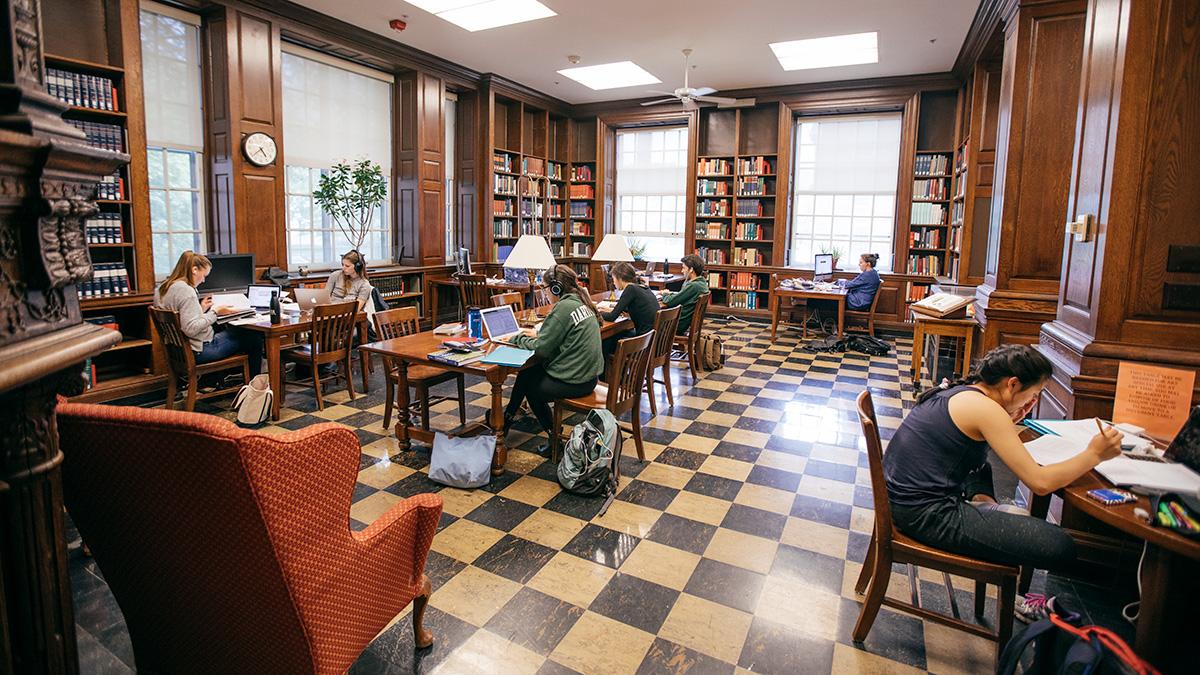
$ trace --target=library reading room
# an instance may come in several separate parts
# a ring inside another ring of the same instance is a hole
[[[0,642],[0,675],[218,674],[883,674],[1200,673],[1196,610],[1200,592],[1200,0],[653,0],[0,0]]]

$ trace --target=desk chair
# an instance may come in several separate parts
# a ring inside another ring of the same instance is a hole
[[[673,346],[682,356],[671,355],[673,360],[682,362],[686,360],[689,366],[693,381],[698,380],[699,359],[698,354],[698,344],[703,324],[704,316],[710,301],[711,293],[704,293],[698,297],[687,335],[676,335],[673,342]]]
[[[665,387],[669,407],[673,407],[673,394],[670,373],[671,353],[677,330],[678,318],[682,308],[678,306],[657,310],[652,330],[655,335],[646,373],[646,391],[648,395],[650,408],[653,415],[657,415],[654,385],[658,381]],[[656,368],[660,369],[662,380],[655,380],[654,373]]]
[[[874,337],[874,322],[877,305],[879,301],[881,288],[877,288],[871,303],[870,308],[866,311],[849,310],[848,306],[844,313],[847,320],[844,330],[848,331],[852,328],[861,329],[862,325],[856,326],[851,326],[849,320],[853,319],[864,322],[866,332],[869,336]]]
[[[342,369],[341,373],[324,377],[328,379],[344,376],[350,400],[355,398],[351,367],[353,337],[358,309],[358,301],[352,300],[346,302],[318,305],[312,310],[312,326],[309,332],[309,344],[289,347],[281,350],[281,361],[306,364],[311,370],[311,380],[283,381],[283,391],[279,392],[281,407],[285,405],[286,391],[289,384],[313,387],[319,411],[324,408],[320,367],[327,364],[338,364]]]
[[[524,298],[523,294],[519,292],[504,292],[506,293],[495,294],[490,297],[490,306],[495,307],[499,307],[505,305],[511,305],[514,311],[518,313],[524,311],[525,307]]]
[[[244,385],[250,382],[249,360],[245,354],[236,355],[212,362],[197,364],[189,339],[182,330],[177,311],[150,307],[149,311],[154,325],[164,345],[168,366],[167,392],[165,406],[169,410],[174,408],[180,379],[187,381],[184,409],[190,412],[194,411],[196,401],[236,393],[242,385],[202,393],[198,391],[199,376],[228,370],[241,369]]]
[[[476,307],[483,308],[491,306],[490,298],[491,292],[486,282],[486,274],[471,274],[469,275],[459,275],[459,291],[461,307],[465,317],[467,307]]]
[[[533,304],[533,308],[538,308],[552,305],[554,302],[553,295],[549,293],[548,289],[544,286],[540,286],[532,288]]]
[[[409,408],[416,408],[421,416],[423,430],[429,430],[430,406],[446,400],[457,400],[460,424],[466,423],[464,374],[424,365],[410,365],[407,370],[407,382],[417,392]],[[372,316],[380,341],[420,333],[417,309],[414,305],[377,312]],[[386,398],[383,428],[389,428],[396,391],[400,383],[397,366],[392,359],[385,357]],[[457,399],[441,396],[429,397],[429,391],[433,386],[455,380],[457,389]],[[406,418],[399,423],[408,423]]]
[[[874,507],[874,527],[867,555],[855,587],[857,593],[866,595],[851,637],[856,643],[865,640],[882,605],[976,635],[997,641],[997,656],[1008,642],[1012,632],[1013,611],[1019,571],[1018,567],[984,561],[944,551],[919,543],[895,529],[884,474],[881,442],[870,391],[863,391],[857,398],[857,409],[866,442]],[[982,618],[986,598],[985,587],[987,583],[999,586],[995,633],[959,618],[957,605],[949,581],[949,573],[975,580],[975,617]],[[914,573],[910,570],[913,565],[942,571],[950,592],[952,616],[947,616],[921,607]],[[912,583],[912,604],[886,597],[893,563],[909,564]]]
[[[639,460],[645,461],[640,415],[640,401],[650,359],[652,342],[655,334],[653,330],[645,334],[618,341],[618,346],[606,375],[606,382],[598,384],[592,392],[581,397],[555,401],[553,425],[550,435],[552,459],[557,464],[561,443],[563,412],[587,412],[594,409],[608,409],[618,420],[626,412],[631,412],[631,424],[618,421],[619,426],[633,435]]]

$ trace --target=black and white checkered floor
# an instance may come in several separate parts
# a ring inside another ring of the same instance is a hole
[[[436,645],[426,653],[414,653],[407,610],[373,642],[352,672],[677,673],[983,672],[994,669],[992,644],[936,624],[883,609],[864,645],[852,644],[849,633],[860,608],[853,586],[868,544],[873,512],[871,490],[853,398],[866,386],[872,390],[883,438],[889,438],[913,400],[908,375],[911,340],[891,337],[898,350],[887,356],[806,353],[794,330],[771,342],[769,326],[712,320],[707,327],[723,336],[729,356],[725,367],[694,382],[684,367],[674,368],[675,407],[668,408],[659,388],[659,416],[645,414],[646,463],[637,462],[631,441],[626,443],[619,496],[603,517],[596,517],[602,501],[563,493],[555,481],[553,465],[533,451],[545,437],[513,430],[506,472],[479,491],[444,488],[427,479],[428,448],[400,452],[391,429],[383,429],[383,382],[377,370],[370,393],[351,401],[343,390],[325,398],[335,403],[318,412],[310,395],[291,392],[283,419],[263,431],[276,434],[330,420],[355,429],[363,448],[350,525],[359,530],[399,500],[421,492],[440,491],[446,508],[426,566],[435,587],[427,617]],[[94,561],[82,556],[76,536],[71,554],[83,673],[126,672],[135,665],[123,621]],[[1096,622],[1122,629],[1112,601],[1099,590],[1039,574],[1034,587],[1077,598]],[[920,591],[927,606],[946,612],[949,603],[939,575],[920,571]],[[482,419],[487,410],[487,385],[468,382],[468,419]],[[434,428],[450,429],[459,423],[454,401],[435,405]],[[907,576],[895,572],[889,593],[905,599],[911,593]],[[958,579],[959,603],[970,607],[970,583]],[[207,412],[231,416],[219,400]]]

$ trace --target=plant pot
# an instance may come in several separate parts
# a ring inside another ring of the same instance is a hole
[[[838,265],[839,259],[840,258],[834,257],[832,260],[832,268],[835,270],[839,269]]]

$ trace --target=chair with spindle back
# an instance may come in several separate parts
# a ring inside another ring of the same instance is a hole
[[[464,312],[469,307],[476,307],[483,308],[491,306],[490,298],[491,292],[487,284],[486,275],[482,274],[458,275],[460,301]]]
[[[426,365],[409,365],[406,372],[408,384],[417,392],[411,406],[417,407],[421,416],[423,430],[430,430],[430,406],[446,400],[457,400],[460,422],[466,424],[465,395],[465,383],[463,374]],[[420,333],[419,319],[416,307],[408,306],[375,312],[373,319],[379,340],[387,340]],[[398,368],[393,359],[385,357],[386,398],[383,425],[385,429],[389,426],[399,380]],[[430,387],[455,380],[457,388],[457,399],[441,396],[429,397]],[[399,424],[406,424],[408,419],[400,419]]]
[[[549,293],[548,289],[544,286],[537,286],[532,289],[533,303],[533,308],[538,308],[552,305],[554,301],[553,295]]]
[[[283,391],[279,392],[281,407],[285,401],[287,384],[295,384],[313,387],[319,411],[324,409],[322,386],[321,366],[328,364],[338,364],[344,370],[339,374],[324,378],[344,376],[350,398],[354,399],[355,395],[351,373],[351,358],[353,351],[353,337],[358,309],[358,301],[352,301],[318,305],[312,309],[312,324],[309,334],[309,344],[291,347],[281,351],[282,361],[301,363],[310,367],[312,372],[311,380],[284,381]]]
[[[688,333],[684,335],[674,335],[674,348],[683,352],[683,357],[673,359],[680,361],[687,360],[693,380],[698,379],[699,362],[698,351],[698,345],[703,324],[704,316],[710,301],[711,293],[704,293],[697,298]]]
[[[195,401],[235,393],[241,385],[202,393],[198,391],[198,378],[202,375],[229,370],[241,369],[244,384],[250,381],[249,359],[245,354],[236,355],[212,362],[197,364],[189,339],[183,332],[178,312],[150,306],[149,311],[154,325],[164,346],[167,358],[168,368],[167,396],[165,405],[166,409],[173,409],[180,379],[186,380],[185,411],[194,412]]]
[[[848,331],[861,328],[861,326],[851,326],[848,322],[851,318],[865,323],[866,333],[870,336],[874,337],[874,323],[877,305],[879,301],[881,288],[877,288],[868,311],[850,310],[848,307],[845,311],[845,317],[847,324],[844,328]]]
[[[518,292],[507,292],[505,293],[495,294],[491,296],[491,306],[498,307],[505,305],[511,305],[515,312],[522,312],[525,308],[524,298],[522,294]]]
[[[622,429],[628,429],[633,435],[639,460],[645,460],[640,417],[640,402],[655,333],[651,331],[642,335],[620,340],[606,376],[606,382],[598,384],[592,392],[580,397],[555,401],[553,429],[550,434],[553,461],[557,462],[561,441],[562,423],[564,412],[587,412],[594,409],[607,409],[618,419],[627,412],[631,413],[631,423],[618,422]]]
[[[653,326],[655,336],[646,373],[645,385],[652,414],[657,414],[654,386],[656,382],[662,383],[665,389],[669,405],[673,407],[673,394],[670,373],[671,353],[676,335],[678,320],[682,308],[678,306],[657,310]],[[654,376],[656,368],[661,370],[662,381],[656,380]]]

